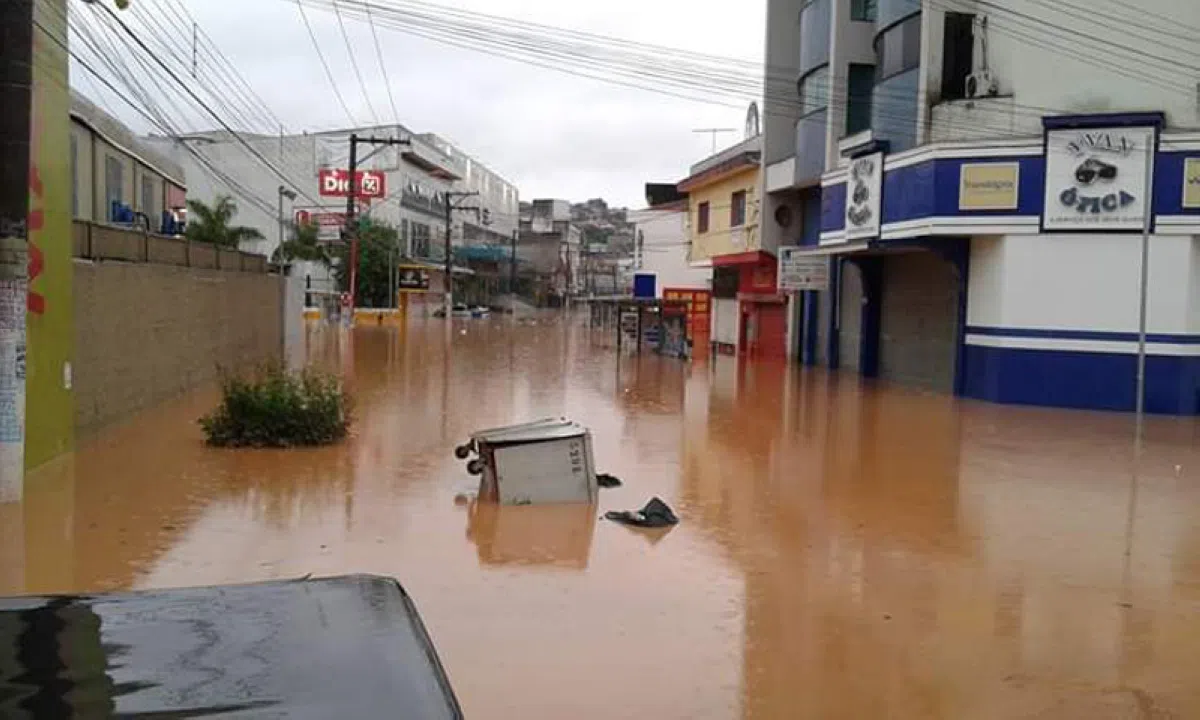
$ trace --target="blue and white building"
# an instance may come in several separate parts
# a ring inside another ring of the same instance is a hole
[[[1155,0],[771,0],[768,11],[763,233],[782,244],[803,246],[797,255],[829,257],[829,288],[799,292],[789,319],[789,350],[799,361],[995,402],[1119,410],[1134,408],[1143,226],[1150,227],[1147,306],[1147,410],[1160,413],[1200,414],[1200,24],[1200,4]]]

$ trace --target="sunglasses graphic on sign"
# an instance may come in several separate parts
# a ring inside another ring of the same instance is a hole
[[[1106,181],[1111,181],[1117,177],[1118,171],[1116,166],[1102,161],[1094,157],[1089,157],[1075,169],[1075,178],[1081,185],[1089,185],[1098,179]]]

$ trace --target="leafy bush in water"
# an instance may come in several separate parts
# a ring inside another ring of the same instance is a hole
[[[349,423],[349,400],[336,376],[311,370],[291,373],[277,363],[264,367],[250,379],[226,374],[222,379],[222,401],[217,410],[199,420],[210,445],[226,447],[283,447],[320,445],[334,443],[345,437]]]

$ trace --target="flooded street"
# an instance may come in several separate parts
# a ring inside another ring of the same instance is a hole
[[[215,404],[214,391],[196,392],[91,438],[72,459],[44,468],[28,481],[25,504],[0,507],[0,594],[151,588],[353,573],[394,575],[415,598],[468,718],[1119,718],[1200,717],[1200,425],[1192,419],[1156,418],[1149,422],[1146,456],[1134,481],[1131,416],[999,406],[870,385],[802,368],[721,357],[688,364],[651,355],[619,357],[583,327],[554,321],[518,326],[497,318],[456,324],[450,345],[440,321],[396,328],[309,328],[309,359],[343,373],[355,396],[355,423],[348,443],[323,450],[237,451],[206,449],[196,419]],[[482,507],[455,501],[473,482],[451,452],[474,429],[563,414],[592,428],[598,470],[622,477],[624,487],[601,491],[599,507]],[[605,510],[637,508],[656,494],[671,504],[683,521],[667,533],[648,534],[597,519]]]

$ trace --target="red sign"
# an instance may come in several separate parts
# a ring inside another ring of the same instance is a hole
[[[348,171],[343,169],[321,169],[319,173],[319,195],[329,197],[348,197],[351,189]],[[356,197],[365,198],[384,198],[386,194],[386,175],[383,171],[364,170],[355,172]]]
[[[317,229],[317,239],[324,241],[335,241],[340,239],[340,233],[346,222],[346,214],[342,212],[332,212],[304,210],[297,210],[295,214],[295,221],[297,225],[315,225]]]

